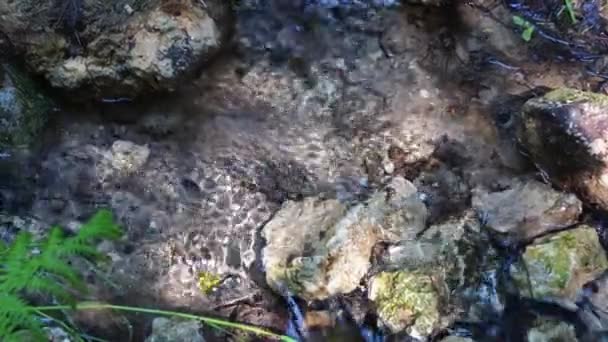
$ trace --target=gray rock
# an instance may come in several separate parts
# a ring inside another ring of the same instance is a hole
[[[407,239],[412,239],[424,229],[427,214],[425,206],[419,198],[415,187],[409,182],[401,178],[396,178],[386,190],[374,194],[367,202],[358,204],[350,208],[336,200],[331,199],[307,198],[301,202],[287,202],[283,207],[263,229],[262,233],[268,243],[263,252],[263,260],[266,271],[266,278],[271,287],[282,293],[287,290],[306,299],[323,299],[333,295],[352,292],[370,268],[370,260],[373,246],[380,241],[396,242]]]
[[[92,0],[69,2],[20,0],[0,3],[0,31],[9,36],[18,53],[24,54],[26,64],[37,73],[45,77],[54,87],[66,90],[76,99],[83,98],[134,97],[147,91],[172,90],[218,52],[227,40],[231,24],[228,2],[214,0],[187,2],[174,2],[168,5],[161,1],[142,1],[130,0],[119,6],[104,1]]]
[[[565,190],[575,192],[584,202],[596,205],[603,209],[608,209],[608,172],[606,168],[608,160],[608,142],[605,128],[608,123],[608,96],[564,88],[551,91],[543,96],[527,101],[521,110],[517,136],[519,142],[539,169],[556,184]]]
[[[574,195],[560,192],[553,189],[548,185],[534,181],[523,181],[514,183],[512,188],[500,192],[486,193],[478,190],[472,200],[473,206],[480,214],[489,228],[496,232],[516,241],[525,242],[547,233],[565,228],[576,223],[582,211],[582,204]]]
[[[183,321],[173,319],[161,318],[153,319],[152,328],[152,332],[150,336],[146,338],[145,342],[174,342],[178,341],[185,342],[204,342],[205,340],[200,332],[201,328],[201,324],[198,322],[193,320]]]

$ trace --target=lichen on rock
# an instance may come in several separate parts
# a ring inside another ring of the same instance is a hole
[[[398,271],[396,272],[384,272],[375,276],[370,283],[369,294],[370,299],[376,303],[378,314],[391,331],[402,331],[406,329],[409,334],[416,336],[428,336],[439,323],[440,318],[439,307],[441,299],[435,289],[433,275],[406,271]]]
[[[577,292],[583,284],[593,279],[608,267],[608,262],[595,230],[588,226],[581,226],[577,228],[534,240],[533,244],[527,247],[520,262],[512,266],[511,273],[522,294],[536,298],[558,297],[567,298],[573,300]]]

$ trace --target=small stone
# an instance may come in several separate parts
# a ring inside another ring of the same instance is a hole
[[[582,210],[582,203],[574,195],[553,190],[549,185],[535,181],[523,181],[515,184],[512,188],[503,191],[488,193],[477,191],[472,200],[473,205],[488,227],[497,233],[505,235],[509,239],[521,242],[526,242],[547,233],[563,229],[577,223]]]
[[[386,174],[393,174],[395,170],[395,166],[393,162],[389,160],[390,161],[386,161],[383,165],[384,170]]]
[[[532,245],[527,247],[522,258],[523,262],[512,266],[511,273],[522,293],[534,298],[557,297],[573,300],[581,287],[587,282],[597,277],[608,265],[605,253],[600,243],[595,229],[584,225],[574,229],[551,235],[535,240]],[[533,293],[528,293],[530,288]]]
[[[195,320],[182,321],[175,319],[169,319],[161,317],[162,318],[154,318],[152,325],[152,332],[150,336],[146,338],[145,342],[172,342],[176,341],[187,342],[204,342],[205,340],[200,332],[201,328],[201,324]]]
[[[118,140],[113,143],[111,150],[112,166],[116,169],[127,173],[131,173],[135,171],[145,164],[149,156],[150,152],[149,148],[146,146],[138,145],[129,141]]]
[[[133,8],[128,4],[125,4],[123,8],[124,8],[125,12],[129,15],[132,15],[134,12]]]

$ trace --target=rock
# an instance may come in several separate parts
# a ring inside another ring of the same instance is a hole
[[[547,233],[565,228],[578,222],[578,218],[582,211],[582,204],[574,195],[560,192],[553,189],[548,185],[535,181],[516,182],[510,189],[497,192],[485,193],[477,189],[472,201],[473,207],[478,211],[488,227],[494,231],[505,236],[512,241],[526,242]]]
[[[113,143],[111,150],[111,163],[113,168],[125,173],[132,173],[141,167],[148,159],[150,152],[149,147],[138,145],[129,141],[118,140]]]
[[[451,335],[442,339],[441,342],[474,342],[474,340],[470,338],[458,336]]]
[[[557,185],[564,189],[575,193],[586,203],[595,205],[604,210],[608,209],[608,172],[606,168],[608,160],[608,144],[606,128],[608,123],[608,97],[602,95],[565,88],[560,88],[526,102],[521,111],[517,135],[519,142],[539,169]]]
[[[455,218],[439,225],[430,226],[419,238],[403,241],[390,247],[380,261],[383,271],[371,278],[369,297],[376,305],[380,322],[393,333],[405,331],[416,338],[426,338],[433,332],[446,328],[458,318],[467,321],[477,321],[485,319],[484,312],[499,312],[504,308],[502,291],[496,281],[499,265],[497,253],[490,245],[488,237],[484,235],[473,211],[469,211],[461,217]]]
[[[398,271],[396,272],[383,272],[373,278],[369,288],[369,298],[377,304],[378,315],[391,331],[398,332],[410,328],[408,334],[415,336],[428,336],[439,323],[440,318],[439,309],[440,297],[435,289],[435,285],[438,279],[433,279],[432,275],[406,271]]]
[[[46,327],[44,329],[47,334],[49,342],[72,342],[71,335],[63,329],[59,327]]]
[[[588,226],[579,226],[578,228],[551,235],[535,240],[532,245],[527,247],[520,262],[511,267],[511,274],[522,293],[533,298],[559,297],[573,300],[581,287],[587,282],[593,279],[608,267],[608,262],[595,230]]]
[[[288,201],[264,227],[262,233],[268,243],[263,252],[263,260],[266,271],[266,280],[271,287],[282,293],[287,290],[307,300],[327,298],[334,295],[348,293],[354,290],[368,271],[373,248],[376,243],[382,241],[395,242],[406,239],[412,239],[424,229],[427,214],[425,206],[419,198],[415,186],[402,178],[395,178],[387,189],[373,195],[367,202],[354,205],[350,208],[345,204],[333,199],[307,198],[300,202]]]
[[[192,342],[204,342],[205,340],[200,332],[201,328],[201,324],[195,320],[182,321],[164,318],[160,318],[154,318],[152,325],[152,332],[150,336],[146,338],[145,342],[171,342],[175,341]]]
[[[0,63],[0,154],[10,154],[10,149],[26,147],[30,145],[39,138],[42,130],[47,121],[53,105],[50,99],[44,95],[41,89],[23,71],[12,65],[5,63]]]
[[[546,342],[563,341],[574,342],[578,341],[574,326],[565,322],[542,319],[537,319],[534,323],[535,326],[528,331],[528,342]]]
[[[7,35],[18,53],[25,55],[24,60],[30,69],[46,78],[54,87],[64,89],[73,99],[88,98],[132,98],[149,91],[171,91],[213,57],[226,44],[231,26],[229,3],[219,0],[193,1],[143,1],[129,0],[122,6],[99,0],[67,1],[46,0],[42,1],[21,0],[0,3],[0,31]],[[124,11],[127,4],[133,11]]]

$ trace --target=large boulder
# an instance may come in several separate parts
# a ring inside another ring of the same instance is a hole
[[[608,209],[608,96],[571,89],[562,88],[551,91],[541,97],[534,98],[526,102],[521,111],[517,131],[517,139],[526,152],[542,173],[563,189],[576,193],[584,202],[597,206],[602,209]]]
[[[135,97],[147,91],[173,90],[186,78],[193,75],[205,62],[210,60],[228,40],[231,25],[229,2],[218,0],[195,1],[143,0],[112,1],[94,0],[19,0],[0,2],[0,32],[6,35],[17,53],[25,55],[25,61],[29,68],[43,76],[55,87],[67,90],[72,98],[104,98]]]

